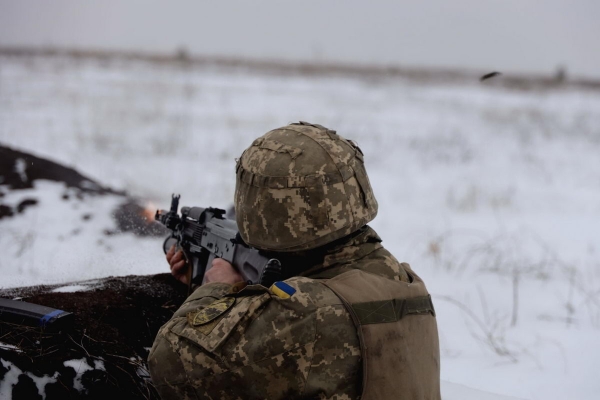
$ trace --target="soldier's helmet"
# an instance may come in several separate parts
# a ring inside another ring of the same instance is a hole
[[[364,167],[363,154],[356,144],[340,136],[334,131],[319,125],[300,122],[270,131],[254,141],[237,162],[235,199],[236,217],[241,236],[247,243],[259,249],[280,252],[303,251],[319,247],[350,234],[371,221],[377,214],[378,206]]]

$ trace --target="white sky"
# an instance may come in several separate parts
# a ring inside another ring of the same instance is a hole
[[[311,61],[315,60],[387,65],[461,67],[482,70],[520,71],[552,74],[558,65],[566,65],[570,75],[600,78],[600,0],[453,0],[401,1],[331,0],[275,1],[260,0],[227,2],[114,0],[90,1],[57,0],[47,1],[18,0],[0,0],[0,46],[47,46],[87,49],[115,49],[172,53],[179,47],[186,47],[192,54]]]

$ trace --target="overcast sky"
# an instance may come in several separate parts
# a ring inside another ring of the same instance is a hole
[[[552,74],[560,64],[566,66],[570,75],[600,78],[600,0],[430,0],[422,1],[324,0],[268,1],[264,0],[207,2],[195,1],[102,0],[96,1],[53,0],[49,1],[16,0],[0,0],[0,46],[52,46],[62,48],[134,50],[148,52],[172,52],[183,46],[193,54],[248,58],[260,58],[412,66],[463,67],[480,70],[518,71]]]

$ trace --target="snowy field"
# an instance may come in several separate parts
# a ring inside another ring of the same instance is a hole
[[[71,58],[64,56],[0,56],[0,144],[71,166],[100,183],[166,209],[172,192],[182,194],[181,205],[229,207],[234,191],[234,160],[256,137],[273,128],[300,120],[320,123],[359,143],[381,209],[372,225],[396,257],[411,264],[427,283],[436,304],[441,344],[443,389],[446,400],[466,398],[461,385],[501,395],[532,399],[600,399],[600,134],[600,91],[564,86],[520,90],[469,80],[414,82],[400,76],[299,75],[186,63],[159,63],[120,59]],[[110,195],[63,201],[64,185],[39,181],[34,189],[8,192],[0,183],[0,203],[16,206],[24,197],[40,200],[17,217],[0,219],[0,287],[70,282],[114,275],[166,273],[160,238],[139,238],[132,234],[104,235],[116,226],[109,214],[122,199]],[[474,395],[467,398],[501,398]]]

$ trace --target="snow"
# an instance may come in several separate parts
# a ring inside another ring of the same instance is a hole
[[[13,386],[17,384],[19,377],[23,372],[19,368],[9,361],[5,361],[4,359],[0,358],[1,365],[8,370],[4,376],[0,381],[0,399],[12,399],[12,394]],[[32,379],[36,386],[39,394],[43,400],[46,398],[45,387],[47,384],[56,382],[60,373],[56,372],[51,376],[49,375],[37,376],[29,372],[24,373]]]
[[[155,273],[164,272],[163,254],[159,239],[140,239],[132,234],[107,236],[104,232],[116,228],[110,214],[124,200],[117,196],[86,196],[82,199],[70,195],[68,200],[62,199],[63,193],[70,191],[61,183],[46,181],[36,181],[33,189],[28,189],[9,192],[2,200],[4,204],[14,206],[27,198],[36,198],[40,204],[29,208],[20,216],[1,220],[0,248],[5,256],[0,259],[0,270],[5,272],[0,281],[0,286],[9,287],[59,283],[122,275]],[[84,219],[85,215],[91,215],[90,219]]]
[[[90,371],[96,369],[100,369],[104,370],[104,367],[101,361],[95,360],[94,367],[90,366],[85,358],[80,359],[75,359],[66,361],[63,363],[65,367],[69,367],[74,369],[76,373],[73,384],[74,389],[80,392],[85,391],[81,381],[82,377],[85,372]]]
[[[69,293],[71,293],[81,291],[87,291],[92,289],[88,286],[82,285],[69,285],[65,286],[61,286],[50,291],[52,292]]]
[[[18,376],[23,372],[11,363],[0,358],[0,362],[3,366],[3,367],[8,369],[3,378],[0,382],[0,398],[4,399],[8,399],[12,398],[12,388],[18,381]]]
[[[499,395],[486,392],[470,388],[466,386],[450,382],[442,381],[441,384],[441,388],[444,400],[519,400],[518,398]]]
[[[21,350],[19,348],[19,347],[13,345],[0,342],[0,349],[5,350],[11,350],[17,352],[21,352]]]
[[[360,144],[379,205],[379,216],[372,225],[399,260],[409,262],[426,282],[435,302],[440,333],[444,398],[496,399],[491,395],[479,397],[477,390],[526,399],[597,399],[600,388],[596,375],[600,367],[600,165],[600,91],[559,85],[527,90],[498,87],[472,82],[412,82],[403,77],[291,75],[203,65],[59,57],[0,57],[0,142],[76,168],[89,178],[168,208],[171,193],[182,193],[181,205],[229,207],[234,191],[234,160],[259,134],[297,120],[321,123]],[[123,200],[111,195],[62,198],[65,186],[55,182],[37,182],[34,189],[7,192],[0,202],[14,206],[27,197],[40,200],[17,217],[0,220],[0,287],[71,282],[108,276],[167,272],[159,239],[124,234],[107,236],[104,232],[115,228],[110,212]],[[474,388],[469,397],[460,385]]]

